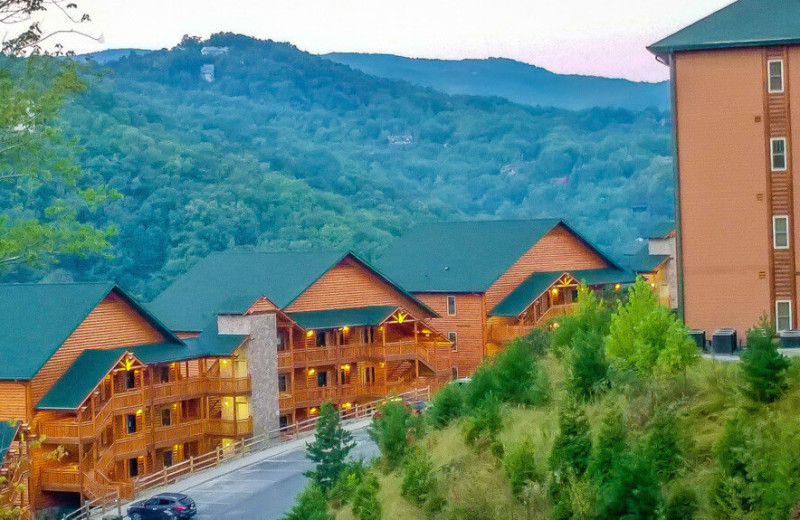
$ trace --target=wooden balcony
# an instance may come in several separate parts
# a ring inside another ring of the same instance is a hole
[[[208,393],[215,394],[230,395],[251,393],[251,381],[249,377],[242,377],[240,378],[210,378],[206,380],[207,382]]]
[[[135,434],[122,436],[122,437],[115,439],[113,448],[117,458],[128,458],[142,454],[146,451],[147,447],[146,439],[144,433],[142,432]]]
[[[192,441],[202,436],[204,432],[203,420],[199,419],[189,421],[168,426],[163,426],[155,428],[153,434],[155,446],[158,448]]]
[[[148,402],[152,392],[153,401],[157,404],[168,402],[173,402],[177,399],[186,399],[202,395],[208,391],[207,385],[208,379],[200,377],[196,377],[152,385],[152,389],[147,388],[145,392],[145,397]]]
[[[94,422],[79,422],[75,419],[64,419],[52,421],[44,421],[40,422],[37,429],[40,436],[46,436],[46,443],[69,444],[78,444],[80,439],[87,440],[92,440],[95,436]]]
[[[364,385],[358,384],[298,390],[293,394],[280,394],[280,410],[288,410],[292,408],[317,407],[326,401],[331,401],[339,404],[349,402],[354,402],[370,398],[379,398],[408,391],[421,386],[422,385],[411,382],[398,381],[385,384]]]
[[[487,326],[487,337],[489,342],[501,345],[509,342],[518,337],[526,335],[535,328],[545,326],[552,319],[557,317],[574,313],[577,305],[576,303],[561,305],[554,305],[548,308],[534,324],[522,324],[512,325],[500,323],[489,323]]]
[[[41,470],[39,482],[43,490],[52,491],[59,491],[80,492],[82,488],[81,481],[81,472],[76,465],[75,467],[64,467],[44,468]]]
[[[383,361],[408,360],[420,360],[427,364],[433,369],[434,361],[434,347],[432,342],[425,342],[409,339],[395,342],[365,344],[357,343],[326,347],[307,347],[278,353],[278,365],[279,369],[327,365],[356,362],[360,360]]]
[[[245,435],[251,435],[253,431],[252,422],[252,418],[248,418],[239,420],[211,419],[208,422],[208,434],[227,437],[231,437]]]

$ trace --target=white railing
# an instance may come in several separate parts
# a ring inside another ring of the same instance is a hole
[[[138,478],[134,482],[134,496],[146,490],[174,483],[183,478],[250,454],[256,453],[306,435],[313,434],[318,417],[313,417],[285,427],[273,430],[236,442],[224,447],[219,447],[214,451],[180,462],[158,472]],[[414,403],[430,399],[431,393],[430,387],[416,389],[370,402],[355,405],[350,409],[341,412],[341,423],[346,424],[372,417],[380,405],[392,400],[398,399],[408,403]],[[89,520],[93,515],[116,509],[120,515],[123,500],[118,491],[88,502],[82,507],[60,520]]]

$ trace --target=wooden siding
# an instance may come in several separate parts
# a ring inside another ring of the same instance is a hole
[[[266,298],[262,296],[247,310],[246,314],[251,314],[269,312],[274,312],[280,309]]]
[[[0,421],[8,421],[12,420],[29,421],[26,393],[26,383],[7,381],[0,381]]]
[[[552,271],[603,268],[609,266],[605,260],[571,232],[563,226],[559,225],[548,233],[528,251],[519,258],[486,292],[486,306],[489,311],[534,272],[548,272]]]
[[[455,294],[456,302],[456,316],[447,316],[447,294],[433,293],[419,293],[414,295],[438,313],[442,317],[430,319],[429,324],[446,338],[449,332],[457,332],[457,351],[452,352],[452,365],[458,368],[460,378],[468,376],[479,366],[484,355],[486,314],[483,294]]]
[[[154,328],[135,310],[113,293],[107,296],[85,319],[81,324],[67,339],[58,350],[47,362],[31,381],[31,399],[34,405],[61,376],[82,352],[87,349],[106,349],[152,343],[163,341],[164,337]]]
[[[345,258],[304,291],[300,296],[285,309],[286,312],[295,312],[325,310],[340,308],[354,308],[381,305],[395,305],[400,306],[418,318],[424,318],[429,314],[409,298],[375,274],[352,259]]]

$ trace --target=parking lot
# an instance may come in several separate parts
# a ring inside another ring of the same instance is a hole
[[[198,510],[197,520],[269,520],[278,519],[293,506],[295,496],[304,488],[307,478],[302,474],[314,465],[306,459],[304,447],[293,450],[233,471],[183,491],[192,497],[197,504]],[[351,453],[351,458],[368,460],[378,455],[378,449],[368,436],[365,429],[353,432],[357,445]]]

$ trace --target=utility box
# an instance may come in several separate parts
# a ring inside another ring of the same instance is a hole
[[[737,345],[737,332],[733,329],[719,329],[713,333],[711,342],[712,352],[715,354],[732,354]]]
[[[789,331],[782,331],[780,334],[780,340],[781,348],[800,348],[800,330],[791,330]]]
[[[707,350],[706,339],[706,332],[703,330],[689,330],[688,334],[695,342],[700,350],[704,351]]]

